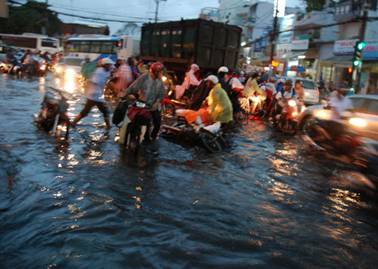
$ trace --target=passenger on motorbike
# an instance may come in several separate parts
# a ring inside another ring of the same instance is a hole
[[[232,87],[232,74],[229,69],[225,66],[223,66],[218,69],[218,77],[221,87],[227,94],[232,105],[232,109],[235,116],[237,118],[239,113],[241,112],[241,109],[239,101],[239,92],[234,91]]]
[[[85,95],[87,99],[86,103],[82,111],[76,117],[72,123],[72,126],[75,127],[76,125],[82,118],[86,117],[93,107],[96,106],[103,114],[107,129],[111,128],[109,117],[109,111],[106,104],[104,97],[104,89],[107,81],[110,75],[114,62],[109,58],[104,58],[99,61],[99,67],[97,67],[94,73],[89,80],[85,87]]]
[[[213,75],[211,75],[206,78],[207,84],[208,82],[208,87],[213,87],[209,94],[208,99],[208,110],[210,115],[214,122],[220,121],[223,124],[227,124],[233,121],[233,107],[231,102],[226,92],[222,87],[217,77]]]
[[[198,65],[196,64],[192,64],[189,71],[185,74],[184,82],[180,85],[176,86],[176,98],[177,100],[181,99],[184,95],[188,96],[190,98],[192,95],[195,87],[196,88],[200,83],[200,69]]]
[[[207,100],[199,110],[189,110],[187,109],[177,110],[177,115],[184,117],[190,123],[196,122],[197,124],[197,119],[200,119],[199,122],[204,125],[208,125],[219,121],[222,125],[226,125],[232,122],[233,118],[233,114],[231,101],[229,99],[227,94],[219,82],[219,80],[215,75],[210,75],[204,81],[211,90],[207,99]]]
[[[161,103],[164,96],[165,90],[164,85],[162,81],[162,73],[164,66],[159,62],[154,62],[150,67],[149,72],[142,75],[133,83],[129,87],[126,91],[126,95],[131,95],[132,99],[134,94],[138,94],[141,101],[145,102],[150,109],[152,118],[153,129],[150,135],[149,133],[149,129],[146,133],[145,141],[149,141],[151,139],[156,139],[158,135],[160,129],[161,121]]]

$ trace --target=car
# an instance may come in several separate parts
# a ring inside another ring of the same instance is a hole
[[[375,144],[378,144],[378,95],[353,95],[345,97],[350,99],[352,103],[353,107],[351,117],[347,118],[345,123],[353,130],[357,132],[364,138],[369,140]],[[323,105],[318,105],[307,107],[305,111],[300,116],[299,123],[300,121],[299,127],[304,128],[307,121],[314,117],[325,119],[329,119],[331,116],[331,110],[327,108],[327,104],[321,104]]]
[[[55,67],[54,73],[59,76],[65,77],[69,76],[73,78],[79,78],[81,73],[81,68],[83,60],[82,59],[66,57],[60,61]]]
[[[302,86],[304,91],[304,101],[306,105],[312,105],[319,104],[320,100],[320,92],[317,85],[315,81],[308,79],[297,77],[289,78],[291,81],[292,79],[293,85],[298,80],[300,80],[302,82]]]

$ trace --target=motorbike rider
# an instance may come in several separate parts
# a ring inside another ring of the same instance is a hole
[[[343,133],[345,129],[345,125],[341,121],[344,113],[353,109],[353,105],[349,98],[345,97],[348,92],[348,84],[342,82],[335,85],[336,90],[332,93],[328,104],[331,110],[331,118],[327,120],[325,119],[319,119],[318,121],[320,126],[327,130],[330,135],[330,139],[337,139],[338,136]]]
[[[252,75],[247,81],[243,94],[248,100],[249,109],[248,109],[250,113],[254,114],[259,107],[261,108],[262,104],[266,97],[266,95],[263,89],[259,87],[258,82],[259,78],[259,74],[256,72],[252,74]]]
[[[294,85],[294,89],[295,95],[297,99],[303,102],[304,98],[304,91],[303,87],[302,82],[301,80],[296,80]]]
[[[113,82],[112,81],[112,86],[115,90],[117,95],[124,90],[133,82],[133,78],[132,71],[129,65],[123,60],[122,59],[118,59],[115,66],[117,66],[112,74],[112,78]]]
[[[155,140],[157,137],[160,129],[161,121],[161,103],[164,96],[165,90],[164,85],[162,79],[162,73],[164,68],[163,64],[159,62],[154,62],[150,67],[149,72],[142,75],[133,83],[129,87],[126,91],[126,94],[130,96],[133,99],[135,99],[137,94],[139,100],[144,101],[149,108],[151,113],[152,119],[153,129],[150,135],[149,133],[149,129],[146,133],[145,141],[148,142],[152,139]]]
[[[336,121],[341,119],[344,112],[349,110],[353,108],[352,104],[350,100],[351,99],[344,97],[347,95],[348,91],[348,87],[346,83],[340,83],[336,85],[336,91],[332,93],[329,102],[329,106],[331,107],[332,113],[332,120],[336,120]]]
[[[182,96],[187,95],[185,96],[191,97],[193,93],[194,88],[196,88],[200,83],[200,74],[199,76],[200,69],[198,65],[196,64],[192,64],[189,71],[185,74],[184,82],[180,85],[176,87],[176,99],[178,100],[182,98]]]
[[[277,116],[277,115],[281,114],[282,110],[285,105],[287,101],[295,96],[295,93],[292,87],[292,81],[289,79],[285,81],[283,87],[283,91],[280,91],[276,94],[275,99],[274,109],[273,116]]]
[[[234,91],[231,84],[232,83],[231,78],[232,80],[232,76],[228,67],[224,66],[223,66],[218,69],[218,76],[219,82],[221,86],[226,92],[228,96],[230,101],[231,101],[233,113],[235,114],[236,118],[238,118],[238,115],[241,111],[241,109],[239,101],[239,92]]]
[[[99,61],[99,65],[94,72],[94,73],[90,78],[85,87],[85,95],[87,99],[86,103],[83,109],[76,117],[72,123],[72,126],[75,127],[78,122],[83,118],[86,117],[93,107],[96,106],[101,112],[103,114],[107,129],[111,128],[109,116],[109,111],[106,104],[104,97],[104,89],[107,81],[110,76],[112,67],[113,67],[114,63],[110,58],[104,58]]]

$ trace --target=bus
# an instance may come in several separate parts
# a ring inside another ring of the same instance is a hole
[[[43,53],[48,52],[52,54],[57,53],[61,50],[59,46],[59,40],[48,36],[30,33],[25,33],[21,35],[11,34],[6,34],[0,33],[0,42],[1,46],[0,51],[2,51],[4,47],[12,47],[25,50],[39,51]]]
[[[70,37],[66,40],[65,45],[65,56],[71,58],[77,58],[83,60],[87,58],[91,61],[97,60],[108,57],[115,61],[118,59],[127,59],[128,57],[135,56],[139,54],[139,41],[127,36],[117,36],[95,35],[80,35],[78,36]]]

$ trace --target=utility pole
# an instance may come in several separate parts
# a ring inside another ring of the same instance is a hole
[[[155,15],[155,23],[159,22],[158,21],[158,16],[160,1],[162,1],[166,2],[168,0],[155,0],[156,4]]]
[[[270,64],[272,64],[272,62],[274,59],[275,46],[277,33],[278,21],[278,11],[279,13],[278,6],[278,1],[280,0],[277,0],[277,4],[275,5],[276,9],[274,11],[273,28],[270,40],[271,44],[270,60]]]
[[[367,28],[368,13],[369,5],[367,0],[365,0],[363,5],[362,8],[362,18],[360,31],[359,36],[359,42],[364,42],[365,40],[366,26]],[[355,82],[353,86],[354,86],[355,91],[358,92],[362,89],[360,89],[361,77],[361,72],[363,60],[362,56],[361,63],[358,67],[353,65],[353,70],[352,77],[354,82]]]
[[[41,32],[43,35],[47,35],[48,18],[48,12],[46,12],[43,24],[41,31]],[[48,10],[48,0],[45,0],[46,7]]]

